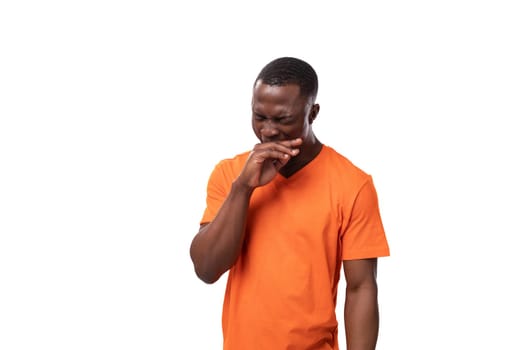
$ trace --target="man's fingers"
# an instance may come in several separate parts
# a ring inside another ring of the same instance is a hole
[[[268,151],[279,152],[283,154],[286,154],[291,157],[295,156],[299,153],[299,149],[294,147],[298,146],[302,143],[301,139],[290,140],[277,142],[269,142],[265,143],[257,144],[252,152],[262,152],[269,157],[276,158],[286,158],[282,155],[278,155],[275,153],[268,153]]]
[[[289,145],[295,147],[300,146],[298,145],[302,144],[302,140],[301,138],[297,138],[292,140],[286,141],[289,142]]]
[[[253,154],[254,158],[257,163],[261,163],[268,159],[285,160],[287,161],[289,158],[297,154],[298,150],[283,151],[275,149],[265,149],[263,150],[259,150],[254,152]]]

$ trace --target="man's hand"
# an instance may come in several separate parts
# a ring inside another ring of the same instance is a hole
[[[267,184],[275,177],[280,169],[293,157],[300,153],[298,148],[302,143],[302,139],[298,138],[297,139],[273,142],[266,142],[255,145],[247,160],[247,161],[238,179],[241,184],[251,189]]]

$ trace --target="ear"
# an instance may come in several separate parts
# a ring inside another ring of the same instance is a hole
[[[309,122],[311,125],[316,118],[319,112],[320,108],[319,104],[314,104],[311,108],[309,116]]]

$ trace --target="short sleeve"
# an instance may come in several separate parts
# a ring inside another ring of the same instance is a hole
[[[201,225],[205,223],[211,222],[215,217],[226,197],[227,196],[231,186],[231,181],[227,180],[221,165],[222,165],[222,162],[215,166],[208,180],[207,188],[206,207],[200,222]]]
[[[378,257],[390,255],[389,246],[386,237],[379,209],[377,193],[370,175],[359,190],[351,207],[344,217],[343,228],[341,237],[342,249],[342,260],[348,260],[361,259]]]

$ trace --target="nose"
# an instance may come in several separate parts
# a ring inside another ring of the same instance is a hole
[[[279,131],[275,126],[274,122],[270,120],[266,120],[263,125],[261,129],[260,128],[261,136],[267,141],[271,141],[276,138],[276,137],[279,133]]]

